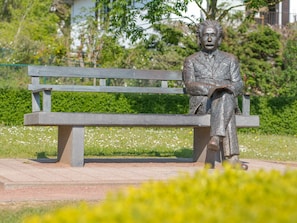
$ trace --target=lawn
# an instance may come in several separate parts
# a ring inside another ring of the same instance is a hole
[[[50,202],[25,202],[21,203],[17,202],[12,202],[8,204],[6,203],[0,204],[0,223],[19,223],[23,221],[23,219],[29,216],[36,215],[42,215],[46,213],[51,212],[57,209],[59,209],[65,206],[76,206],[80,204],[80,202],[68,201],[54,201]]]
[[[192,157],[192,150],[193,132],[191,128],[128,128],[88,127],[85,131],[85,157],[117,156],[176,157]],[[57,127],[36,127],[10,126],[0,126],[0,139],[1,143],[0,154],[0,158],[48,158],[56,157],[57,153]],[[242,158],[283,161],[297,161],[297,136],[262,135],[255,133],[238,133],[241,155]]]

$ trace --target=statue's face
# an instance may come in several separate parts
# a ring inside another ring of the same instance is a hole
[[[205,28],[202,33],[202,38],[201,36],[200,41],[202,48],[206,50],[207,51],[213,51],[217,49],[219,45],[220,39],[219,35],[218,35],[217,31],[214,27],[210,26],[209,26]]]

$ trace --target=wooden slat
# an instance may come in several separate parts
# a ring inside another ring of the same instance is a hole
[[[75,77],[79,78],[83,77],[88,78],[108,78],[131,79],[136,79],[157,80],[182,80],[182,75],[180,71],[150,70],[124,69],[106,68],[93,68],[71,67],[45,66],[28,66],[28,75],[35,77]]]
[[[40,89],[46,89],[50,88],[54,91],[62,91],[83,92],[98,92],[129,93],[148,93],[157,94],[161,93],[170,94],[184,94],[183,88],[172,88],[150,87],[134,87],[112,86],[94,86],[72,85],[41,85],[43,84],[37,85],[31,85],[31,83],[28,87],[29,90],[33,91],[37,91]]]

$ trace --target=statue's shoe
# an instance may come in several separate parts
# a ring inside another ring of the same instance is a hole
[[[220,139],[218,136],[212,136],[207,146],[208,149],[214,151],[219,151],[219,147]]]

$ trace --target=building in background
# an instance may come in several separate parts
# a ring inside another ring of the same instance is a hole
[[[264,24],[280,26],[278,27],[280,28],[289,24],[297,22],[297,1],[295,0],[283,0],[283,1],[279,3],[273,7],[269,8],[265,8],[261,9],[259,13],[256,16],[256,20],[260,23],[264,25]]]

